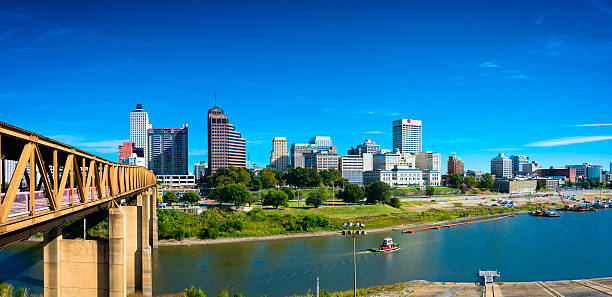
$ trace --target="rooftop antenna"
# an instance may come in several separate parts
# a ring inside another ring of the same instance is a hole
[[[216,92],[215,90],[214,95],[214,107],[217,107],[217,105],[216,102],[217,104]]]

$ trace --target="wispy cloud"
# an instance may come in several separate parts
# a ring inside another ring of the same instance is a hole
[[[575,126],[577,127],[589,127],[606,126],[612,126],[612,123],[602,123],[598,124],[581,124]]]
[[[612,8],[604,5],[598,0],[590,0],[591,3],[598,9],[602,12],[608,14],[612,14]]]
[[[401,114],[398,112],[394,112],[390,114],[392,115],[390,116],[397,116]]]
[[[478,65],[478,66],[482,68],[500,68],[502,67],[498,64],[491,62],[484,62]]]
[[[491,148],[487,149],[482,149],[482,151],[492,152],[496,152],[513,151],[520,150],[520,148]]]
[[[256,146],[259,145],[263,144],[266,142],[263,140],[247,140],[246,143],[252,145]]]
[[[384,132],[378,131],[366,131],[365,134],[381,134]]]
[[[207,150],[205,149],[194,149],[189,151],[189,155],[194,156],[198,156],[207,155]]]
[[[535,79],[529,76],[522,74],[513,74],[515,75],[511,75],[509,78],[513,79],[526,80],[535,80]]]
[[[546,140],[527,144],[526,146],[535,147],[550,147],[567,145],[583,143],[603,141],[606,140],[612,140],[612,136],[579,136],[575,137],[568,137],[556,139]]]
[[[50,138],[56,140],[92,153],[113,153],[117,152],[118,146],[124,142],[128,142],[130,139],[116,140],[111,140],[89,141],[85,140],[81,137],[77,137],[69,135],[56,135],[48,137]]]
[[[544,16],[540,16],[536,18],[534,22],[535,25],[541,25],[545,18]]]

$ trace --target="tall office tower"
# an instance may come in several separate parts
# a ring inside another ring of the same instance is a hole
[[[325,151],[330,150],[332,146],[332,142],[331,137],[327,136],[314,136],[316,137],[311,137],[309,143],[312,144],[316,145],[319,151]]]
[[[153,171],[156,175],[188,175],[188,125],[184,123],[182,128],[161,128],[149,129],[148,134],[148,142],[149,152],[148,159],[149,169]]]
[[[491,174],[498,178],[512,178],[512,160],[504,155],[504,153],[500,153],[499,155],[491,160]]]
[[[521,171],[521,167],[525,164],[529,164],[529,157],[522,155],[513,155],[509,157],[512,161],[512,173],[514,176],[519,175]]]
[[[422,124],[420,120],[400,119],[392,122],[393,130],[393,150],[399,149],[403,153],[412,153],[416,154],[422,151]]]
[[[137,104],[136,109],[130,112],[130,142],[133,143],[133,147],[141,149],[144,151],[144,156],[148,156],[148,130],[152,127],[149,123],[149,117],[147,112],[142,108],[142,104]],[[148,159],[149,158],[145,157],[145,167],[148,167]]]
[[[273,148],[271,152],[270,165],[271,168],[285,172],[289,169],[290,163],[289,153],[287,149],[287,141],[285,137],[273,137]]]
[[[447,174],[458,174],[463,175],[464,171],[464,163],[457,155],[453,153],[448,159],[447,166]]]
[[[315,144],[293,143],[291,147],[291,168],[306,168],[305,159],[305,154],[317,152],[317,147]]]
[[[200,161],[199,163],[195,163],[194,166],[194,174],[196,182],[203,181],[204,178],[206,174],[206,171],[208,167],[207,163],[204,161]]]
[[[339,163],[338,166],[341,173],[342,177],[348,180],[349,182],[354,184],[363,185],[363,175],[364,169],[363,158],[359,156],[355,155],[345,155],[339,159]]]
[[[224,115],[223,111],[215,105],[213,108],[208,111],[208,174],[214,174],[219,168],[236,167],[247,167],[246,152],[246,140],[241,137],[241,133],[236,130],[233,124],[229,124],[228,117]]]

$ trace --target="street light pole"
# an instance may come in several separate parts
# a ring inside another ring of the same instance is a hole
[[[349,223],[343,223],[343,227],[347,229],[342,231],[342,234],[347,237],[353,237],[353,254],[354,274],[354,297],[356,297],[357,286],[356,261],[356,238],[367,235],[365,230],[363,230],[366,226],[362,223]]]

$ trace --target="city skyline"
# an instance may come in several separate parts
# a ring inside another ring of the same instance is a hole
[[[3,26],[0,66],[13,70],[2,77],[0,100],[8,110],[29,110],[32,116],[24,118],[20,112],[5,113],[1,120],[73,145],[116,161],[117,146],[128,140],[128,114],[138,102],[143,104],[154,127],[175,127],[189,123],[190,165],[206,158],[206,112],[214,103],[214,91],[218,91],[218,101],[247,141],[247,156],[262,167],[268,163],[273,136],[286,136],[288,143],[304,143],[314,135],[331,135],[340,155],[369,138],[384,148],[392,149],[392,121],[402,118],[423,120],[423,150],[441,153],[443,160],[455,151],[465,163],[465,169],[488,171],[490,159],[499,153],[527,155],[545,168],[588,162],[606,167],[612,159],[612,126],[609,115],[612,91],[605,78],[611,74],[610,13],[590,1],[559,4],[548,1],[524,5],[504,3],[473,2],[459,5],[443,2],[410,4],[400,2],[363,9],[365,2],[355,2],[356,9],[340,3],[312,2],[274,5],[240,6],[234,10],[211,3],[187,4],[179,9],[170,5],[126,6],[123,14],[143,12],[139,21],[148,29],[135,29],[127,16],[109,25],[110,12],[90,3],[52,4],[46,2],[25,4],[15,1],[0,8]],[[166,10],[172,17],[158,25],[156,15]]]

